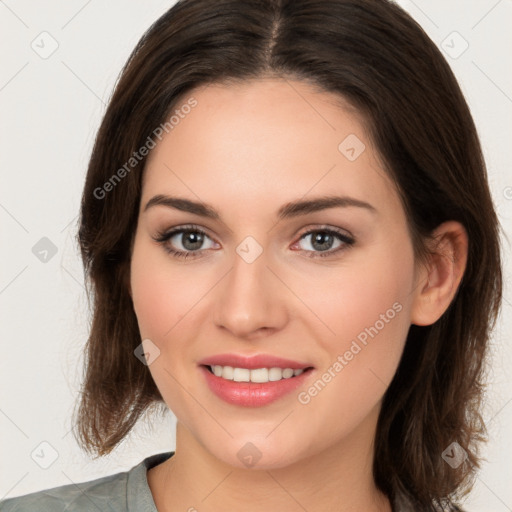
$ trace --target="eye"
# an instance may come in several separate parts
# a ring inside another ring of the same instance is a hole
[[[298,245],[302,241],[307,241],[303,246],[305,251],[309,253],[307,257],[327,257],[337,253],[346,249],[355,243],[354,239],[346,234],[331,228],[319,228],[310,230],[302,235],[299,241],[294,246]]]
[[[168,253],[177,258],[196,258],[201,256],[202,252],[208,249],[216,248],[219,245],[211,239],[206,232],[197,226],[193,225],[176,227],[168,231],[160,232],[154,238],[155,241],[161,244]],[[330,228],[317,228],[308,231],[301,235],[300,239],[292,246],[292,250],[303,241],[307,241],[301,249],[307,253],[307,257],[326,257],[334,255],[341,251],[345,250],[355,243],[354,239],[343,232]],[[209,246],[204,247],[205,241],[210,241]]]
[[[158,233],[154,240],[162,245],[166,251],[176,257],[187,258],[195,258],[204,250],[213,248],[214,242],[203,230],[196,226],[191,225],[189,226],[183,226],[164,232]],[[208,239],[211,243],[209,247],[202,246]],[[197,255],[193,253],[198,253]]]

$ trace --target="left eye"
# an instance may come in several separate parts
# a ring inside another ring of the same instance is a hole
[[[302,235],[298,243],[302,241],[306,241],[305,246],[303,250],[314,253],[311,256],[325,256],[317,253],[326,253],[326,255],[335,253],[354,243],[354,240],[348,236],[337,231],[325,229],[315,229],[317,230],[312,230]]]

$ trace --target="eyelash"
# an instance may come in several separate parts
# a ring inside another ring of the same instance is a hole
[[[174,235],[189,232],[198,233],[210,238],[207,233],[196,225],[187,225],[162,232],[158,232],[154,240],[163,246],[164,250],[174,257],[186,259],[189,258],[196,258],[195,254],[200,253],[206,249],[195,251],[181,251],[171,248],[167,243]],[[325,233],[334,236],[344,244],[335,250],[321,251],[307,251],[307,257],[314,258],[320,257],[323,258],[328,257],[348,249],[355,243],[354,239],[341,232],[331,228],[315,228],[304,233],[300,236],[299,241],[311,234],[316,233]]]

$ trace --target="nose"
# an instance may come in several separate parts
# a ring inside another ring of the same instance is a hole
[[[232,268],[216,287],[215,308],[215,322],[218,327],[228,331],[237,338],[252,339],[268,335],[283,328],[288,320],[287,302],[290,298],[290,293],[277,276],[276,269],[270,268],[272,264],[264,251],[252,263],[235,253]]]

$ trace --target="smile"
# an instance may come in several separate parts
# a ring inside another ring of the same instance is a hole
[[[207,388],[217,397],[231,405],[243,407],[261,407],[286,398],[290,399],[296,395],[295,390],[304,385],[314,371],[313,367],[298,369],[271,367],[267,368],[248,368],[217,365],[200,365],[199,368],[206,382]]]
[[[228,380],[238,382],[246,382],[261,383],[274,382],[295,377],[303,373],[304,369],[281,368],[277,367],[251,369],[238,367],[215,365],[207,366],[215,376]]]

